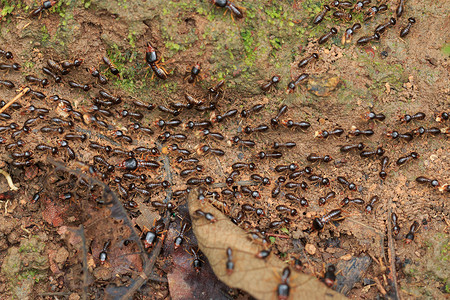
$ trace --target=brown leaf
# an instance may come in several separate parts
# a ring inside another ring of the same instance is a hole
[[[311,76],[309,77],[307,87],[308,91],[316,95],[321,97],[325,97],[331,95],[331,92],[335,90],[338,86],[340,82],[340,80],[337,76],[329,74],[323,74],[325,75],[317,76]]]
[[[258,299],[276,300],[277,285],[281,283],[280,275],[286,264],[272,254],[264,260],[254,256],[263,249],[247,238],[247,233],[232,223],[229,218],[207,203],[201,204],[197,201],[198,191],[194,190],[189,194],[188,201],[189,209],[191,216],[193,230],[198,240],[199,248],[207,257],[217,277],[230,287],[242,289]],[[304,274],[291,274],[289,283],[291,288],[290,299],[345,299],[344,296],[328,288],[314,277]],[[226,250],[229,246],[232,250],[232,255],[235,266],[232,274],[228,275],[226,269]],[[198,217],[194,212],[198,209],[213,214],[217,220],[214,224],[202,217]]]

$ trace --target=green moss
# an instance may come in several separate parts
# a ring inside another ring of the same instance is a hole
[[[447,43],[446,45],[445,43],[441,49],[442,53],[447,56],[450,56],[450,43]]]

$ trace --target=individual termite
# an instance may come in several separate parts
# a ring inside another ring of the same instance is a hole
[[[365,147],[366,146],[362,143],[357,143],[359,144],[348,145],[342,146],[340,149],[340,151],[345,153],[350,151],[354,149],[362,151]]]
[[[103,90],[101,90],[100,89],[99,94],[101,97],[110,101],[114,104],[118,104],[122,102],[122,101],[121,97],[119,97],[112,95],[109,93]]]
[[[304,130],[308,129],[311,125],[309,122],[303,121],[298,122],[291,120],[282,120],[282,122],[281,123],[288,128],[296,129],[297,128]]]
[[[250,140],[244,140],[237,136],[236,136],[231,139],[231,140],[233,144],[235,144],[248,147],[253,147],[257,144],[254,141]]]
[[[363,21],[365,22],[367,21],[375,15],[381,12],[383,12],[387,10],[387,5],[383,4],[379,6],[373,6],[364,14],[364,18]]]
[[[226,251],[227,259],[225,266],[226,268],[227,275],[231,275],[233,273],[234,267],[234,263],[232,255],[232,250],[229,246]]]
[[[108,82],[108,78],[102,74],[100,72],[98,69],[92,66],[87,69],[87,71],[95,78],[97,78],[101,85],[102,84],[107,84]]]
[[[5,149],[9,151],[10,150],[14,149],[15,148],[19,148],[23,147],[26,143],[22,140],[17,140],[16,142],[8,144],[5,147]],[[7,141],[5,140],[6,141],[2,143],[4,143]]]
[[[199,209],[194,212],[194,213],[196,216],[205,218],[207,220],[212,223],[215,223],[217,220],[212,214],[207,212],[203,212],[203,211]]]
[[[333,12],[333,18],[334,16],[337,20],[338,19],[342,20],[346,22],[350,22],[352,19],[352,14],[348,12],[338,10],[338,11]]]
[[[325,284],[326,285],[331,288],[335,283],[336,279],[336,267],[332,264],[328,266],[326,271],[322,280]]]
[[[392,17],[391,17],[387,23],[381,24],[376,27],[375,32],[380,34],[380,35],[384,33],[388,28],[394,26],[396,23],[396,19]]]
[[[340,209],[334,209],[336,210],[332,210],[324,215],[323,216],[314,218],[313,223],[312,222],[313,229],[318,230],[318,231],[323,229],[326,223],[328,223],[331,221],[333,221],[341,218],[342,210]]]
[[[165,132],[159,136],[158,135],[158,139],[164,142],[168,140],[180,141],[181,142],[185,141],[187,138],[187,136],[183,134],[173,134],[169,132]]]
[[[181,155],[184,156],[188,156],[192,154],[191,151],[179,147],[178,144],[171,144],[171,145],[167,147],[167,150],[172,152],[176,152]]]
[[[279,159],[282,157],[282,153],[277,151],[267,152],[262,151],[257,154],[257,157],[260,159],[272,158]]]
[[[64,133],[64,128],[62,127],[51,127],[45,126],[40,129],[40,131],[43,133],[57,133],[61,134]]]
[[[114,165],[111,165],[107,160],[100,156],[94,156],[93,159],[94,163],[102,165],[106,167],[106,171],[109,173],[111,173],[115,171],[115,169]]]
[[[246,186],[241,186],[241,190],[242,194],[250,196],[255,199],[260,199],[261,197],[260,193],[256,190],[253,190]]]
[[[314,137],[317,138],[323,138],[325,139],[331,136],[337,136],[337,137],[341,136],[344,132],[344,130],[340,128],[336,128],[330,131],[323,130],[321,131],[316,131]]]
[[[47,61],[47,65],[52,69],[57,72],[58,72],[63,75],[67,75],[69,72],[69,70],[63,68],[60,63],[57,62],[51,59],[48,59]]]
[[[343,185],[348,187],[348,189],[352,191],[356,191],[357,190],[357,186],[353,183],[350,183],[345,177],[339,176],[337,177],[337,181]]]
[[[271,194],[272,198],[276,198],[281,192],[281,188],[282,184],[286,181],[286,178],[284,176],[280,176],[275,182],[275,186],[272,191]]]
[[[184,239],[184,235],[187,229],[187,223],[183,223],[181,227],[180,231],[177,237],[175,238],[174,243],[174,250],[176,250],[181,246]]]
[[[350,43],[352,40],[353,35],[361,28],[361,24],[360,23],[356,23],[351,27],[346,29],[346,30],[341,40],[342,44]]]
[[[233,170],[250,169],[248,170],[252,171],[256,170],[256,165],[254,163],[250,163],[239,162],[232,164],[232,168]]]
[[[285,196],[285,198],[291,201],[293,201],[300,204],[300,205],[304,207],[308,207],[309,205],[308,201],[303,197],[299,197],[291,193],[287,193]]]
[[[288,189],[296,189],[300,188],[304,190],[307,190],[308,186],[306,182],[302,181],[303,182],[288,182],[283,186]]]
[[[61,82],[62,78],[58,75],[56,75],[53,71],[46,67],[43,67],[42,70],[44,73],[52,77],[56,83],[57,83]]]
[[[262,104],[257,104],[252,107],[246,110],[245,109],[241,111],[241,117],[246,118],[250,116],[252,114],[261,111],[264,107],[266,105]]]
[[[30,94],[35,97],[39,99],[41,99],[41,100],[46,98],[46,95],[43,93],[42,92],[30,89],[29,91],[29,95]]]
[[[154,125],[157,126],[162,129],[166,127],[176,127],[182,124],[182,121],[178,119],[166,120],[160,119],[156,121],[154,121]]]
[[[450,113],[444,112],[441,113],[437,116],[435,120],[438,122],[442,122],[446,121],[450,119]]]
[[[328,5],[324,5],[322,10],[313,20],[313,24],[317,25],[318,24],[323,21],[324,18],[328,11],[330,11],[330,7]]]
[[[398,5],[396,9],[396,14],[397,18],[400,18],[402,15],[404,11],[404,8],[406,0],[400,0]]]
[[[374,131],[370,129],[366,130],[361,130],[357,128],[354,126],[352,126],[351,130],[347,133],[352,136],[358,136],[362,135],[366,136],[370,136],[374,134]]]
[[[417,135],[429,134],[433,135],[437,135],[442,133],[442,132],[439,128],[435,127],[428,128],[428,129],[423,127],[419,127],[419,128],[413,130],[412,132]]]
[[[298,85],[302,82],[309,78],[309,74],[305,73],[301,73],[296,79],[291,81],[288,83],[286,92],[287,94],[292,93],[293,93]]]
[[[426,177],[422,176],[420,176],[416,178],[416,182],[418,182],[420,184],[428,184],[432,187],[434,188],[439,186],[440,185],[438,180],[434,179],[430,179]]]
[[[170,212],[171,212],[175,209],[175,205],[174,204],[169,202],[167,203],[166,203],[159,201],[152,201],[150,205],[158,210],[166,210]]]
[[[229,10],[232,14],[233,17],[233,15],[238,18],[243,18],[244,16],[242,9],[234,4],[232,1],[228,0],[210,0],[211,3],[218,7],[224,8]]]
[[[58,1],[52,0],[46,0],[48,1],[43,1],[41,5],[33,10],[30,14],[31,16],[35,17],[39,15],[45,10],[47,10],[53,7],[57,2]]]
[[[276,87],[276,85],[280,82],[281,78],[280,76],[276,75],[272,77],[269,82],[265,83],[260,86],[261,90],[265,91],[266,92]]]
[[[12,52],[3,50],[4,49],[0,49],[0,55],[4,56],[7,59],[13,59],[13,55]]]
[[[138,112],[132,112],[127,110],[123,110],[120,112],[120,116],[124,118],[127,117],[133,118],[139,120],[141,120],[143,118],[143,114],[142,114]]]
[[[31,151],[27,151],[23,152],[12,152],[11,155],[12,159],[15,160],[21,159],[30,160],[33,156],[33,152]]]
[[[183,124],[183,128],[186,129],[201,129],[208,128],[212,126],[212,124],[211,122],[206,120],[201,120],[203,121],[189,121],[185,124]]]
[[[298,214],[297,210],[286,206],[284,205],[278,205],[277,207],[276,205],[276,210],[281,213],[286,213],[292,216],[293,217],[297,216]]]
[[[228,186],[232,186],[234,184],[236,176],[240,176],[240,174],[239,170],[233,170],[227,177],[225,181]]]
[[[253,206],[249,204],[243,204],[241,208],[242,208],[242,211],[247,212],[251,212],[256,213],[257,216],[264,216],[265,214],[264,210],[261,208],[256,208]]]
[[[328,200],[335,197],[336,195],[337,194],[333,191],[331,191],[327,193],[324,197],[320,197],[318,201],[319,206],[322,206],[326,204]]]
[[[101,252],[99,254],[99,258],[100,262],[102,265],[106,262],[107,258],[107,251],[111,243],[111,240],[107,240],[109,241],[105,242]]]
[[[68,60],[61,62],[61,64],[62,68],[67,69],[75,67],[79,67],[83,63],[83,59],[75,59],[71,61],[68,61]]]
[[[144,101],[138,100],[133,100],[132,104],[139,108],[141,108],[145,109],[149,111],[153,110],[155,107],[155,105],[150,103],[151,104],[147,103],[142,102]]]
[[[162,105],[158,105],[157,108],[162,112],[168,113],[173,115],[174,116],[178,116],[181,112],[178,110],[174,110],[169,108]]]
[[[207,145],[202,145],[198,147],[197,152],[199,155],[203,155],[212,154],[216,156],[224,156],[225,154],[225,153],[222,149],[214,148],[211,147]]]
[[[204,184],[209,185],[213,184],[215,182],[213,178],[209,176],[208,176],[204,178],[191,178],[185,183],[188,185],[200,185]]]
[[[68,142],[65,140],[62,140],[58,141],[59,146],[66,149],[67,154],[70,160],[74,160],[76,157],[75,151],[70,147]]]
[[[385,150],[381,147],[383,146],[379,146],[376,150],[368,150],[360,152],[360,156],[366,158],[376,156],[383,156],[385,152]]]
[[[228,111],[221,115],[217,115],[213,112],[211,115],[211,122],[215,123],[219,123],[224,121],[230,118],[235,116],[237,113],[238,112],[237,109],[232,109]]]
[[[272,146],[273,149],[285,148],[289,148],[288,149],[296,147],[296,143],[294,142],[285,142],[281,143],[277,142],[274,142]]]
[[[105,64],[106,64],[113,75],[117,75],[119,74],[119,70],[114,66],[115,65],[111,63],[110,59],[106,56],[102,56],[102,59]]]
[[[422,112],[418,112],[413,115],[405,114],[407,115],[402,116],[399,118],[400,122],[404,123],[408,123],[414,120],[424,120],[426,116],[426,114]]]
[[[143,240],[144,248],[147,249],[152,248],[157,239],[158,235],[159,234],[163,232],[165,227],[165,224],[159,220],[158,220],[155,226],[150,230],[146,232],[143,238]]]
[[[184,164],[198,164],[199,162],[199,160],[195,158],[185,158],[181,156],[180,156],[175,159],[175,160],[177,163]]]
[[[407,162],[412,159],[416,159],[419,158],[419,154],[416,152],[412,152],[408,155],[403,157],[400,157],[396,162],[396,164],[400,166],[401,165],[405,164]]]
[[[377,195],[376,195],[374,196],[370,199],[370,200],[365,209],[366,213],[372,213],[374,209],[374,207],[373,207],[376,202],[378,202],[379,199]]]
[[[398,224],[398,218],[396,214],[396,213],[393,212],[391,215],[392,230],[395,237],[396,236],[399,234],[400,230],[400,226]]]
[[[211,96],[212,96],[213,100],[213,102],[217,102],[217,101],[223,93],[223,89],[222,89],[225,82],[224,80],[220,80],[215,86],[209,88],[208,91]]]
[[[122,140],[130,144],[134,141],[133,140],[130,136],[124,134],[123,131],[119,130],[115,130],[117,131],[113,131],[113,134],[115,138]]]
[[[387,176],[387,174],[386,169],[389,163],[389,157],[385,156],[384,155],[381,159],[381,169],[379,173],[380,178],[384,180]]]
[[[416,221],[414,221],[410,228],[409,232],[406,234],[405,241],[406,244],[409,244],[414,240],[415,234],[419,227],[419,223]]]
[[[366,202],[362,199],[358,198],[351,199],[347,197],[345,197],[340,203],[341,206],[344,207],[351,203],[353,203],[358,205],[362,205]]]
[[[408,142],[411,142],[409,141],[413,140],[413,135],[409,133],[402,133],[404,134],[397,132],[399,131],[391,131],[393,132],[388,132],[387,131],[386,136],[391,138],[394,139],[402,139]]]
[[[157,56],[156,49],[152,46],[150,42],[148,42],[147,45],[146,50],[146,54],[145,58],[147,63],[151,68],[156,76],[163,80],[167,79],[168,75],[167,71],[157,63],[160,61]]]
[[[279,173],[287,171],[293,172],[297,170],[298,170],[299,167],[298,164],[294,163],[292,163],[288,165],[278,165],[275,167],[275,171]]]
[[[249,134],[257,132],[264,132],[268,131],[269,127],[266,125],[262,124],[255,127],[247,126],[243,129],[243,131],[244,133]]]
[[[408,35],[411,29],[412,25],[416,22],[415,18],[411,17],[409,18],[408,19],[408,23],[405,27],[401,29],[400,33],[400,37],[402,37],[402,38]]]
[[[338,30],[334,27],[332,27],[329,32],[323,35],[317,40],[318,44],[322,44],[328,41],[331,37],[335,36],[338,32]]]
[[[330,5],[336,8],[349,9],[353,7],[353,4],[349,1],[341,1],[335,0],[331,2]]]
[[[358,44],[356,45],[364,45],[372,41],[376,41],[380,39],[380,34],[377,32],[376,31],[373,35],[369,36],[364,36],[358,39],[356,43]]]
[[[310,175],[308,178],[309,181],[315,182],[319,182],[320,185],[329,186],[330,184],[330,182],[328,178],[318,175]]]
[[[81,134],[69,133],[64,136],[64,139],[69,140],[79,140],[83,142],[84,141],[87,139],[87,135],[85,134]]]
[[[271,126],[273,127],[277,127],[279,124],[279,120],[281,116],[287,112],[288,108],[288,106],[286,105],[282,105],[278,110],[277,115],[271,119]]]
[[[136,131],[139,131],[145,134],[149,135],[153,135],[154,132],[153,131],[151,128],[142,126],[139,122],[136,122],[132,124],[131,123],[130,128],[131,128]]]
[[[133,171],[139,169],[156,169],[160,166],[158,162],[151,160],[139,160],[133,157],[127,159],[120,163],[116,165],[117,168],[129,171]]]
[[[332,161],[333,159],[332,157],[328,155],[324,155],[322,156],[318,154],[314,153],[312,153],[308,155],[306,159],[310,162],[321,162],[328,163]]]
[[[319,58],[319,57],[318,53],[312,53],[312,54],[304,58],[298,63],[298,67],[301,68],[305,67],[308,64],[312,61],[314,60],[318,60]]]
[[[12,70],[17,71],[21,69],[21,65],[17,64],[18,63],[8,64],[4,63],[0,63],[0,70]]]
[[[284,218],[280,220],[276,220],[269,223],[268,226],[271,229],[276,229],[285,226],[289,225],[290,221],[288,218]]]
[[[198,165],[191,169],[185,169],[179,172],[181,177],[186,177],[196,173],[203,172],[204,168],[203,166],[199,165]]]
[[[209,130],[211,129],[204,129],[203,131],[202,129],[201,135],[204,136],[213,138],[217,140],[224,140],[225,138],[222,134],[218,132],[213,132]]]
[[[371,0],[364,0],[360,1],[356,1],[358,2],[354,5],[353,10],[358,12],[362,10],[363,7],[371,3]]]
[[[138,147],[133,150],[133,151],[139,154],[143,154],[149,156],[158,156],[161,154],[159,150],[155,147],[150,148],[144,147]],[[131,156],[133,155],[128,155]]]
[[[368,112],[362,115],[362,117],[363,119],[368,121],[373,120],[380,121],[384,121],[386,117],[385,116],[384,114],[380,113],[370,112]]]
[[[28,81],[32,83],[36,83],[42,86],[43,87],[47,86],[49,83],[49,82],[46,78],[42,79],[36,77],[31,75],[28,75],[24,78]]]

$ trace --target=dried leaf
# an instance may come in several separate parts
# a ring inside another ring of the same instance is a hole
[[[193,230],[198,240],[199,248],[207,257],[217,277],[230,287],[242,289],[258,299],[276,300],[277,285],[281,283],[280,275],[286,264],[272,254],[264,260],[254,256],[263,249],[247,238],[247,233],[235,225],[223,214],[208,203],[200,204],[197,199],[198,191],[194,189],[187,198],[192,221]],[[328,288],[314,277],[304,274],[295,273],[291,275],[289,283],[291,288],[290,295],[292,299],[345,299],[344,296]],[[229,246],[232,250],[232,256],[235,267],[231,274],[227,275],[226,264],[227,259],[226,250]],[[194,213],[198,209],[213,214],[217,221],[212,223]]]

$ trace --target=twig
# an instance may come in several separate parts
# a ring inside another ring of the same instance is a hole
[[[388,196],[389,200],[388,221],[387,227],[388,235],[388,254],[390,266],[390,276],[392,280],[392,286],[394,290],[393,298],[396,299],[400,299],[398,292],[398,288],[397,281],[395,265],[395,248],[394,243],[392,237],[392,230],[391,226],[392,222],[391,218],[392,214],[391,198],[389,197]]]
[[[373,279],[376,283],[376,285],[381,294],[384,296],[387,294],[386,290],[385,290],[380,281],[377,277],[374,277]]]
[[[6,179],[9,186],[11,190],[15,191],[19,189],[19,188],[15,186],[10,175],[5,171],[1,169],[0,170],[0,174],[2,174]]]
[[[127,291],[120,299],[126,300],[128,299],[132,299],[134,295],[148,280],[152,280],[152,275],[154,264],[155,264],[164,243],[162,238],[157,244],[153,250],[148,262],[145,266],[143,271],[140,275],[129,287]],[[159,150],[162,154],[163,165],[167,180],[172,181],[172,176],[170,168],[170,161],[167,155],[163,153],[161,144],[158,141],[156,144]],[[168,210],[163,217],[164,223],[164,228],[168,227],[170,221],[169,214]],[[172,197],[172,190],[170,187],[166,190],[167,194],[164,203],[168,203]]]
[[[10,106],[15,102],[21,98],[24,95],[30,91],[30,88],[28,87],[26,87],[20,91],[19,94],[18,94],[4,106],[1,108],[0,109],[0,113],[2,113]]]
[[[83,258],[83,293],[82,298],[83,300],[87,300],[88,277],[87,257],[87,249],[86,240],[84,232],[84,228],[82,223],[77,231],[81,237],[82,242]]]

